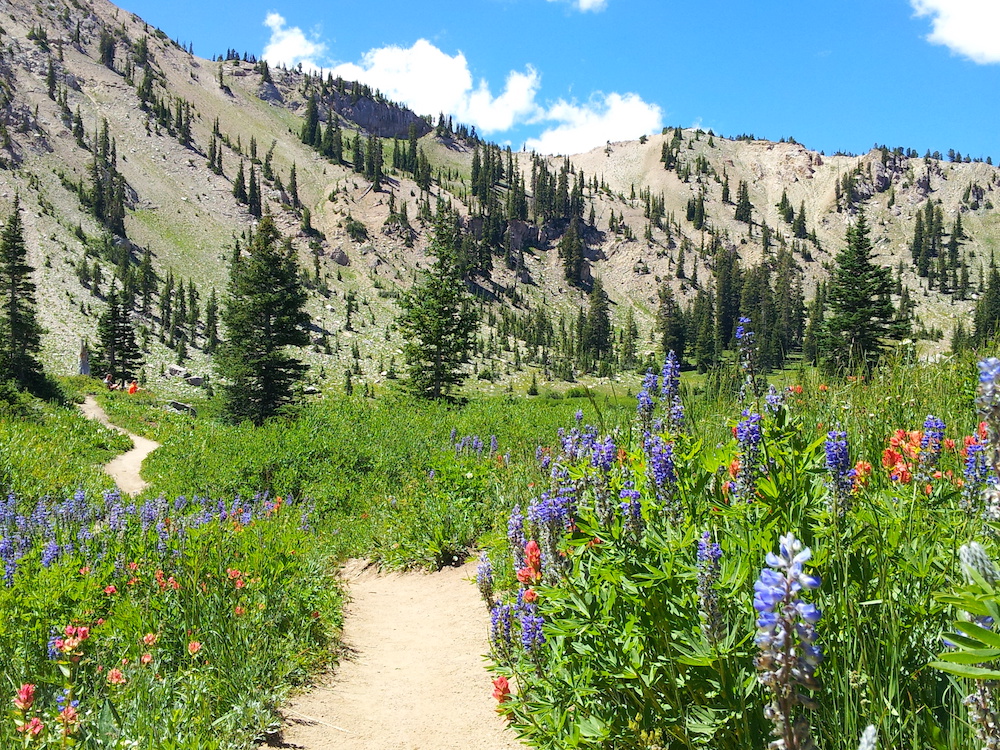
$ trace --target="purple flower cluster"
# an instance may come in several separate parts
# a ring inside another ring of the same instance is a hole
[[[212,523],[228,521],[245,526],[256,520],[262,520],[273,514],[280,503],[263,492],[247,500],[236,497],[230,504],[199,497],[190,499],[180,498],[172,504],[162,497],[138,505],[131,503],[124,505],[118,491],[104,493],[100,500],[89,500],[81,490],[61,501],[53,501],[48,498],[29,503],[20,500],[12,493],[0,502],[0,558],[3,562],[5,584],[12,586],[19,568],[37,558],[38,564],[47,568],[71,557],[85,564],[100,562],[117,549],[125,535],[152,543],[160,557],[181,554],[189,531]],[[285,506],[295,504],[291,497],[280,502]]]
[[[519,570],[525,566],[524,547],[526,543],[526,539],[524,527],[525,520],[519,504],[514,507],[509,518],[508,525],[507,536],[513,557],[514,569]]]
[[[542,571],[551,582],[555,582],[561,576],[569,562],[564,556],[560,555],[560,545],[567,530],[572,523],[576,512],[577,499],[575,486],[571,484],[560,484],[551,492],[545,492],[528,507],[528,520],[537,535],[542,555]]]
[[[652,418],[656,403],[654,395],[658,387],[658,378],[656,374],[650,370],[645,376],[640,390],[637,396],[637,415],[644,431],[649,431],[652,425]]]
[[[660,435],[647,435],[644,444],[644,450],[646,455],[647,477],[654,491],[661,509],[667,518],[674,522],[680,522],[683,517],[683,512],[676,502],[675,496],[676,474],[673,451],[673,443],[665,441]]]
[[[848,510],[856,472],[850,463],[846,431],[830,431],[827,435],[825,446],[826,465],[829,476],[828,486],[833,500],[831,507],[838,515],[842,515]]]
[[[719,577],[720,567],[719,562],[722,556],[721,545],[712,541],[710,532],[705,531],[698,542],[697,553],[697,562],[698,578],[697,589],[702,632],[707,642],[713,646],[718,645],[724,636],[724,627],[715,586]]]
[[[642,515],[641,495],[632,482],[626,482],[624,487],[620,492],[619,496],[622,501],[620,506],[625,530],[637,538],[641,535],[644,529],[644,523]]]
[[[537,606],[533,603],[523,603],[520,607],[519,617],[521,629],[521,640],[524,650],[530,655],[536,654],[538,650],[546,641],[543,631],[544,619],[537,613]]]
[[[511,658],[513,641],[512,635],[515,607],[510,604],[496,604],[491,611],[490,643],[499,661],[508,662]]]
[[[453,447],[456,455],[472,455],[481,456],[486,449],[486,445],[480,436],[474,435],[464,436],[457,440],[455,440],[456,431],[453,427],[452,434]],[[491,435],[489,441],[489,453],[492,454],[496,453],[498,445],[496,435]]]
[[[772,734],[778,739],[771,745],[789,750],[813,747],[809,723],[801,709],[815,709],[815,703],[808,693],[821,688],[814,672],[824,656],[816,641],[815,627],[822,615],[816,607],[800,598],[801,591],[816,589],[820,586],[820,579],[805,572],[802,565],[811,558],[811,552],[791,533],[779,537],[779,554],[768,553],[766,559],[768,567],[763,569],[754,585],[754,607],[758,614],[756,643],[761,650],[755,661],[759,682],[771,692],[772,700],[765,710],[765,717],[773,723]]]
[[[761,415],[745,409],[742,413],[742,418],[737,424],[735,432],[738,444],[739,460],[739,469],[732,490],[733,501],[750,501],[754,495],[758,473],[758,463],[762,437],[761,430]]]
[[[662,378],[661,397],[667,409],[666,422],[666,429],[673,434],[681,432],[684,426],[684,411],[680,396],[680,363],[675,353],[671,350],[666,357],[662,372]]]
[[[986,458],[985,447],[977,438],[972,442],[966,445],[966,456],[963,469],[963,492],[960,506],[969,513],[974,513],[981,503],[983,493],[990,478],[990,468]]]
[[[484,550],[480,555],[476,575],[476,583],[482,597],[486,604],[487,608],[492,609],[494,602],[494,590],[492,566],[488,555]]]
[[[785,404],[784,399],[784,394],[778,391],[774,384],[769,384],[768,391],[765,397],[765,406],[769,414],[774,415],[778,413]]]
[[[921,440],[921,448],[919,456],[920,467],[923,475],[929,476],[936,466],[941,454],[946,426],[943,420],[932,415],[927,415],[923,427],[923,436]]]

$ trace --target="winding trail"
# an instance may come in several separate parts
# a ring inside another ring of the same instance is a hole
[[[85,416],[127,436],[132,440],[133,448],[127,452],[118,456],[104,466],[105,472],[113,478],[122,493],[134,496],[143,491],[149,485],[141,477],[140,473],[143,460],[153,451],[160,447],[159,443],[137,435],[111,423],[106,413],[93,396],[88,395],[79,407]]]
[[[345,612],[343,640],[347,653],[334,675],[318,687],[292,701],[284,711],[285,725],[278,747],[311,750],[516,750],[523,747],[496,713],[490,676],[485,670],[482,655],[488,651],[489,616],[474,583],[475,565],[447,569],[434,573],[378,573],[364,561],[352,560],[341,571],[351,598]]]

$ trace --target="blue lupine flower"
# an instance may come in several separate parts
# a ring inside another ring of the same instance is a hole
[[[758,632],[755,640],[761,651],[755,660],[759,682],[772,693],[772,700],[765,710],[765,717],[773,723],[772,735],[777,738],[775,746],[787,748],[813,748],[808,721],[800,709],[812,709],[816,706],[804,691],[814,691],[821,688],[814,671],[824,656],[816,641],[815,624],[821,619],[821,613],[815,606],[800,599],[800,592],[820,587],[820,579],[805,572],[802,565],[811,558],[811,552],[791,533],[779,537],[779,554],[768,553],[766,557],[768,568],[763,569],[754,587],[754,607],[758,614]]]
[[[498,441],[497,436],[494,434],[490,436],[490,453],[495,454],[498,449]]]
[[[771,384],[765,397],[765,404],[768,412],[773,415],[778,413],[784,405],[784,394],[778,391],[775,386]]]
[[[613,466],[617,452],[617,448],[613,439],[611,436],[607,436],[602,440],[598,440],[594,445],[591,455],[591,465],[605,474],[609,473]]]
[[[514,569],[519,570],[525,566],[524,551],[524,547],[527,542],[524,529],[524,518],[521,512],[520,504],[514,506],[509,519],[507,535],[508,540],[514,560]]]
[[[521,628],[521,636],[522,646],[528,654],[534,654],[546,641],[543,631],[544,620],[537,612],[537,607],[533,604],[523,604],[520,608],[519,616]]]
[[[44,568],[48,568],[59,559],[61,549],[59,544],[54,540],[50,540],[43,550],[41,557],[41,563]]]
[[[644,444],[647,462],[647,476],[654,490],[657,500],[664,515],[673,522],[680,522],[683,518],[683,512],[675,500],[676,475],[672,443],[665,441],[660,435],[647,435]]]
[[[644,427],[647,432],[651,424],[653,412],[655,408],[655,402],[653,394],[657,391],[658,379],[657,375],[650,370],[645,376],[640,390],[637,396],[637,412],[640,422]]]
[[[732,490],[733,501],[750,501],[755,493],[757,476],[759,472],[758,461],[761,439],[761,416],[744,409],[742,416],[736,427],[736,437],[738,442],[739,460],[739,469]]]
[[[825,445],[826,465],[830,477],[828,485],[834,501],[833,506],[840,516],[848,510],[856,472],[851,466],[849,456],[846,431],[829,431]]]
[[[932,415],[927,415],[923,427],[923,434],[919,459],[922,475],[925,479],[930,476],[937,464],[942,448],[946,426],[942,420]]]
[[[626,482],[625,486],[620,492],[619,497],[623,501],[620,505],[623,518],[623,525],[626,530],[636,536],[640,535],[644,531],[644,526],[642,514],[641,497],[639,491],[635,489],[633,482]]]
[[[491,562],[487,553],[484,550],[480,555],[476,576],[477,586],[488,608],[492,609],[493,605],[493,574]]]
[[[662,372],[662,382],[661,397],[667,408],[666,428],[672,433],[677,433],[683,431],[684,421],[684,411],[680,396],[679,376],[680,372],[680,363],[675,353],[671,350],[666,357]]]
[[[509,604],[498,604],[493,607],[491,615],[490,644],[502,661],[509,659],[511,654],[514,607]]]
[[[702,632],[707,642],[713,646],[718,644],[724,636],[723,621],[719,607],[715,584],[718,580],[720,569],[719,562],[722,556],[722,551],[720,545],[712,541],[710,532],[706,531],[698,541],[697,554],[698,583],[697,588]]]

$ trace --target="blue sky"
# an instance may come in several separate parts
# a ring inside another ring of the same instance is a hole
[[[995,0],[768,0],[704,3],[663,0],[468,0],[458,3],[244,0],[237,4],[215,0],[122,0],[123,6],[208,58],[234,47],[290,66],[300,62],[367,82],[424,114],[450,113],[492,140],[551,153],[575,153],[614,140],[633,139],[668,125],[699,126],[731,136],[747,132],[774,140],[790,136],[816,150],[865,152],[876,143],[945,153],[952,148],[974,157],[1000,157],[1000,3]]]

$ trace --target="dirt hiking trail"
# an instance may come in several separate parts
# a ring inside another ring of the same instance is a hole
[[[118,456],[104,466],[105,472],[113,478],[122,493],[133,496],[143,491],[149,485],[140,476],[142,462],[151,452],[160,447],[159,443],[137,435],[111,423],[106,413],[93,397],[88,394],[80,408],[85,416],[98,421],[107,427],[126,435],[132,440],[134,447],[129,451]]]
[[[474,583],[474,564],[433,573],[379,573],[364,561],[351,560],[341,570],[350,598],[345,613],[343,640],[346,652],[335,674],[318,687],[296,699],[284,709],[285,725],[278,747],[311,750],[514,750],[523,747],[496,713],[491,681],[481,656],[488,651],[489,615]]]

